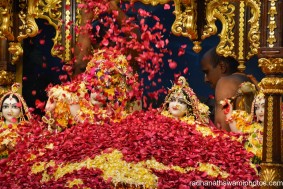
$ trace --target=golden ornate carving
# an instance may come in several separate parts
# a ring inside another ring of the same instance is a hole
[[[177,36],[181,36],[188,37],[192,40],[194,40],[198,39],[196,22],[197,20],[197,11],[196,13],[197,8],[197,4],[195,0],[186,1],[182,0],[174,0],[175,4],[175,9],[173,13],[177,16],[171,28],[173,34]]]
[[[193,49],[195,53],[199,53],[202,49],[201,44],[200,46],[201,42],[199,41],[193,41],[193,43],[194,45],[192,49]]]
[[[246,3],[250,8],[251,14],[252,12],[252,16],[248,21],[249,24],[250,22],[250,28],[248,34],[248,39],[250,43],[249,50],[249,51],[246,58],[249,59],[254,55],[258,54],[258,49],[260,45],[260,34],[259,29],[260,9],[261,4],[260,0],[247,0]]]
[[[245,15],[245,5],[244,1],[240,1],[239,19],[239,49],[238,58],[240,59],[244,59],[244,35],[245,17],[244,19]]]
[[[267,116],[267,126],[266,143],[266,162],[272,162],[272,148],[273,146],[272,141],[272,137],[273,121],[273,98],[272,96],[268,96],[268,106],[267,111],[268,109]]]
[[[282,178],[280,178],[280,175],[282,175],[283,168],[282,164],[279,164],[261,163],[260,167],[261,165],[262,170],[260,174],[260,180],[265,182],[265,183],[270,186],[266,186],[266,188],[272,187],[272,185],[269,185],[276,181],[282,182]],[[275,185],[273,184],[273,186],[277,186]]]
[[[70,41],[69,36],[71,36],[71,29],[69,24],[67,24],[65,32],[65,60],[71,60],[71,39]],[[66,19],[66,23],[70,23],[71,21],[71,14],[70,10],[66,10],[65,19]],[[66,6],[70,6],[71,4],[70,0],[67,0],[66,2]]]
[[[170,1],[171,0],[133,0],[133,2],[138,2],[138,1],[143,3],[146,4],[151,4],[153,6],[160,4],[164,4]]]
[[[207,3],[207,8],[206,12],[207,24],[204,28],[204,31],[202,37],[200,38],[204,40],[204,39],[212,35],[216,34],[217,30],[216,24],[215,23],[218,18],[221,21],[222,25],[222,30],[220,34],[219,33],[220,39],[220,41],[217,47],[217,53],[218,53],[226,57],[231,56],[236,58],[235,52],[233,51],[234,47],[234,43],[233,42],[234,38],[234,34],[233,29],[235,25],[234,15],[235,7],[235,6],[229,3],[224,1],[212,0]]]
[[[15,74],[11,72],[6,72],[8,71],[1,70],[0,73],[0,85],[12,85],[10,84],[14,83],[15,78]]]
[[[269,0],[270,2],[270,8],[268,12],[269,16],[270,14],[269,21],[269,26],[268,24],[269,31],[269,35],[267,41],[269,45],[269,47],[274,47],[274,43],[277,41],[275,35],[275,30],[277,27],[275,19],[275,15],[277,14],[276,4],[277,0]]]
[[[64,60],[65,60],[65,58],[62,53],[66,50],[64,46],[63,48],[62,41],[62,36],[61,29],[63,25],[63,23],[61,20],[62,12],[61,7],[62,9],[62,0],[39,0],[38,4],[37,15],[38,18],[46,19],[50,25],[54,27],[56,31],[55,37],[53,38],[54,44],[51,50],[51,54],[60,58]]]
[[[14,36],[12,30],[12,25],[13,23],[11,22],[12,18],[12,0],[7,0],[5,1],[1,1],[0,6],[0,37],[7,38],[9,40],[14,40]]]
[[[261,67],[263,72],[266,74],[282,74],[283,72],[283,58],[260,58],[258,62],[259,62],[259,67]]]
[[[274,78],[268,77],[262,79],[259,85],[262,89],[264,93],[282,94],[283,94],[283,78],[277,77],[272,77]]]
[[[20,42],[11,42],[9,43],[9,47],[8,49],[12,56],[11,64],[12,62],[13,66],[20,58],[21,55],[22,57],[23,53],[23,49]]]
[[[239,19],[239,35],[238,52],[238,56],[239,64],[238,68],[242,73],[245,69],[247,67],[243,64],[245,63],[244,58],[244,36],[245,18],[245,5],[244,1],[240,1]]]
[[[19,27],[20,31],[19,30],[19,35],[17,36],[17,40],[20,41],[28,37],[33,37],[37,35],[38,31],[38,27],[35,21],[36,13],[36,9],[37,1],[39,0],[20,0],[19,3],[20,11],[19,16],[21,23]]]
[[[10,87],[8,87],[4,86],[6,87],[0,86],[0,97],[4,94],[8,92],[10,89]]]

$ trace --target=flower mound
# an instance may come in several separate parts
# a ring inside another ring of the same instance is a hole
[[[136,112],[118,123],[99,125],[83,124],[67,129],[63,132],[55,134],[50,133],[44,129],[45,125],[35,121],[21,128],[20,133],[22,140],[18,142],[15,151],[10,154],[8,159],[2,161],[0,165],[1,174],[0,179],[3,188],[65,188],[79,187],[102,188],[127,187],[164,188],[190,188],[190,182],[195,180],[210,181],[222,180],[229,181],[253,181],[258,180],[257,171],[250,165],[250,160],[253,155],[244,150],[243,144],[228,138],[226,132],[216,130],[218,137],[204,136],[196,130],[196,125],[192,125],[160,115],[156,110],[146,112]]]

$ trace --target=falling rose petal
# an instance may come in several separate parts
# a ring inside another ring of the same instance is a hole
[[[151,14],[143,9],[139,9],[138,12],[140,15],[140,16],[147,17],[151,15]]]
[[[175,73],[174,76],[175,79],[180,77],[181,73]]]
[[[43,31],[42,30],[43,29],[38,30],[38,34],[39,34]]]
[[[127,59],[129,62],[132,58],[131,54],[130,53],[127,57]]]
[[[45,44],[45,40],[44,39],[40,39],[39,42],[42,46],[43,45]]]
[[[42,68],[46,68],[47,66],[46,62],[45,64],[44,62],[42,65]]]
[[[187,74],[188,72],[188,67],[186,67],[183,71],[184,74]]]
[[[184,44],[180,46],[182,47],[180,48],[185,49],[187,46],[187,44]]]
[[[179,56],[181,56],[185,54],[185,49],[181,48],[179,48],[178,55]]]
[[[27,81],[27,77],[25,76],[21,79],[23,79],[23,81]]]
[[[35,96],[36,94],[36,90],[32,90],[32,95]]]
[[[119,14],[120,13],[116,10],[113,10],[112,12],[115,17],[117,17]]]
[[[160,18],[154,15],[153,18],[155,20],[159,22],[160,20]]]
[[[209,97],[209,99],[214,99],[215,97],[215,96],[210,94]]]
[[[45,102],[41,102],[38,98],[37,100],[36,98],[35,103],[36,108],[43,110],[45,106]]]
[[[143,96],[143,107],[146,108],[147,108],[147,97],[145,96]]]
[[[169,10],[170,9],[170,5],[169,4],[165,4],[164,6],[164,10]]]
[[[176,69],[177,65],[177,63],[171,59],[168,59],[169,65],[169,66],[172,70],[175,69]]]
[[[28,110],[29,112],[33,112],[35,109],[33,107],[29,107]]]
[[[107,39],[103,39],[102,43],[104,46],[108,46],[109,45],[109,41]]]
[[[59,77],[60,81],[67,81],[68,77],[66,74],[64,75],[60,75]]]

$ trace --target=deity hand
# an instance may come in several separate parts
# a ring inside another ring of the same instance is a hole
[[[7,144],[7,148],[10,152],[10,150],[14,150],[14,146],[11,142]]]
[[[5,151],[7,148],[5,144],[1,144],[0,147],[0,153]]]
[[[233,109],[232,103],[230,99],[224,99],[226,100],[221,100],[220,103],[222,106],[222,110],[223,108],[224,113],[226,116],[226,122],[228,122],[228,123],[232,121],[232,116],[231,118]]]
[[[56,105],[56,100],[52,97],[50,97],[47,102],[45,107],[45,111],[47,112],[51,112],[55,109]]]

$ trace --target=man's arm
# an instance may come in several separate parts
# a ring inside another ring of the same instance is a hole
[[[238,81],[236,81],[230,78],[226,77],[222,77],[217,83],[215,91],[215,98],[216,102],[215,107],[215,121],[214,121],[216,126],[220,126],[222,130],[223,129],[227,131],[231,131],[230,130],[229,124],[226,121],[226,117],[222,108],[222,106],[220,103],[221,100],[227,99],[232,97],[235,96],[236,93],[238,89],[239,85]]]
[[[73,67],[73,77],[85,71],[85,70],[88,60],[84,58],[92,54],[91,49],[92,49],[91,38],[91,29],[88,31],[83,29],[84,31],[79,33],[77,41],[77,43],[75,46],[75,53],[74,51],[75,61]],[[84,12],[81,16],[81,26],[79,27],[83,28],[86,27],[87,24],[91,25],[91,21],[92,21],[94,17],[94,13],[92,12]]]
[[[85,71],[87,64],[90,60],[89,58],[92,54],[92,48],[99,48],[99,44],[94,45],[92,42],[92,28],[91,22],[93,21],[94,17],[95,16],[93,12],[89,11],[82,10],[82,11],[86,11],[81,15],[81,26],[79,27],[83,28],[83,31],[79,33],[76,46],[75,47],[75,61],[73,67],[73,77]],[[108,14],[112,14],[113,11],[117,11],[118,13],[116,18],[119,25],[122,25],[128,18],[128,17],[120,8],[117,4],[120,1],[112,0],[110,2],[109,0]],[[135,30],[134,29],[134,33],[138,34],[139,33]],[[86,28],[90,28],[90,30],[86,30]],[[90,27],[84,27],[88,25]]]

